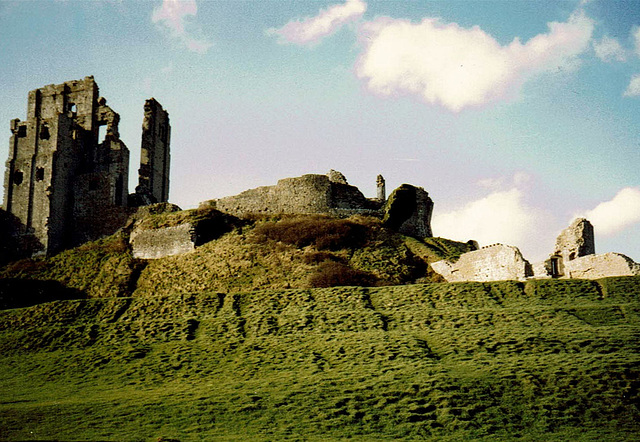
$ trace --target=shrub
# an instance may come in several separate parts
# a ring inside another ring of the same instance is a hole
[[[303,263],[308,264],[318,264],[327,261],[342,262],[346,261],[341,257],[329,252],[319,251],[321,252],[308,252],[303,255],[302,258]]]
[[[344,264],[332,261],[325,261],[319,265],[316,273],[312,274],[309,280],[310,286],[316,288],[343,286],[375,286],[378,282],[377,278],[373,274],[354,269]]]
[[[349,220],[331,218],[326,216],[312,215],[314,216],[303,216],[281,220],[277,222],[266,222],[257,226],[254,230],[254,239],[258,242],[264,242],[268,240],[278,241],[301,248],[312,245],[319,250],[339,250],[345,248],[355,248],[363,246],[366,242],[366,228]]]

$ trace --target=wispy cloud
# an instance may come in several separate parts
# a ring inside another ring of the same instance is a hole
[[[576,57],[588,49],[595,23],[581,11],[576,11],[566,23],[553,22],[548,24],[549,32],[535,36],[523,45],[517,37],[508,46],[502,46],[490,35],[477,26],[465,28],[455,23],[444,23],[434,18],[427,18],[418,23],[400,19],[380,18],[362,25],[360,29],[360,40],[365,48],[357,64],[357,73],[371,91],[384,95],[401,94],[413,94],[421,96],[428,103],[440,104],[453,111],[459,111],[465,107],[482,105],[492,101],[503,99],[518,90],[523,83],[532,76],[542,72],[575,67]]]
[[[635,224],[640,223],[640,187],[627,187],[619,191],[611,200],[598,204],[594,209],[587,211],[581,215],[591,221],[595,229],[596,235],[602,235],[606,236],[615,234]]]
[[[203,36],[200,28],[197,24],[192,22],[191,18],[197,16],[197,5],[195,0],[163,0],[163,3],[158,7],[154,9],[152,16],[152,22],[159,25],[170,34],[171,37],[179,41],[190,51],[198,53],[206,53],[212,44],[207,38]]]
[[[593,45],[596,56],[601,60],[607,62],[614,61],[618,61],[622,62],[626,61],[626,51],[622,47],[617,39],[606,36],[605,35],[602,39],[593,42]]]
[[[291,43],[301,45],[305,45],[315,43],[323,38],[336,32],[344,25],[349,22],[356,20],[362,16],[366,10],[367,4],[362,0],[348,0],[343,4],[338,4],[321,11],[314,17],[307,18],[301,21],[295,20],[288,23],[281,28],[272,28],[266,31],[271,35],[278,35],[280,43]]]
[[[633,75],[628,86],[624,93],[624,97],[625,96],[631,97],[640,96],[640,74]]]

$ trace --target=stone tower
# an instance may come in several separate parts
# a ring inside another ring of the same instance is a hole
[[[146,196],[153,203],[164,202],[168,201],[169,187],[170,143],[170,134],[169,115],[155,99],[151,98],[145,102],[141,150],[141,162],[139,170],[139,182],[136,193]]]
[[[95,219],[104,219],[103,209],[125,206],[127,200],[129,151],[123,142],[119,140],[118,127],[119,115],[106,105],[106,100],[99,97],[98,87],[91,75],[81,80],[46,86],[28,93],[27,121],[12,120],[9,156],[6,164],[4,196],[5,210],[16,216],[23,225],[23,233],[34,236],[39,243],[34,252],[51,253],[95,236],[101,229],[93,225]]]

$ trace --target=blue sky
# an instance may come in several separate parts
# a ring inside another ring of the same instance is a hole
[[[172,124],[171,201],[187,209],[204,200],[235,194],[249,188],[274,184],[280,178],[337,169],[368,196],[375,196],[375,177],[381,172],[390,190],[405,182],[426,188],[434,202],[433,234],[460,240],[476,239],[483,245],[500,242],[519,246],[527,258],[535,262],[550,253],[556,236],[575,216],[587,216],[595,224],[597,252],[618,251],[640,261],[640,4],[635,1],[429,1],[425,0],[255,1],[232,0],[170,1],[0,1],[0,120],[7,128],[0,140],[0,157],[7,158],[10,119],[26,117],[26,95],[31,89],[93,75],[109,105],[121,115],[120,135],[131,151],[130,189],[136,186],[144,100],[153,96],[169,111]]]

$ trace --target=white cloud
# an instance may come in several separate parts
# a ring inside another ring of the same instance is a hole
[[[596,56],[601,60],[606,62],[613,61],[617,61],[624,62],[626,59],[626,52],[615,38],[604,36],[601,40],[592,42]]]
[[[361,26],[360,35],[364,50],[359,59],[356,69],[357,75],[366,82],[369,89],[383,95],[406,93],[419,95],[429,103],[439,103],[455,112],[469,106],[476,106],[504,98],[518,89],[531,76],[542,72],[575,67],[576,57],[588,48],[595,22],[578,10],[564,23],[553,22],[548,24],[549,33],[536,35],[523,45],[517,37],[508,46],[502,46],[490,35],[477,26],[464,28],[455,23],[442,23],[439,19],[427,18],[416,24],[406,20],[382,17]]]
[[[621,190],[609,201],[601,203],[594,208],[581,215],[586,218],[593,224],[596,235],[602,235],[606,236],[615,234],[635,224],[640,223],[640,187],[628,187]]]
[[[152,16],[152,22],[160,24],[165,29],[169,32],[172,37],[180,41],[188,50],[198,53],[205,53],[213,45],[209,40],[202,35],[200,28],[188,19],[197,15],[197,5],[195,0],[163,0],[163,4],[154,9]]]
[[[624,93],[624,96],[628,96],[631,97],[636,96],[640,96],[640,74],[633,75],[628,86]]]
[[[537,226],[542,224],[542,216],[538,210],[526,205],[523,201],[523,192],[516,188],[505,191],[496,191],[481,199],[468,203],[464,207],[445,213],[434,212],[432,223],[433,235],[461,241],[472,239],[477,240],[482,247],[495,243],[502,243],[522,247],[533,236],[532,232],[537,230]]]
[[[314,43],[326,36],[333,34],[341,27],[348,22],[356,20],[362,16],[366,10],[367,4],[362,0],[348,0],[343,4],[334,5],[325,10],[321,10],[317,16],[306,19],[302,21],[291,21],[281,28],[277,29],[273,28],[267,31],[268,34],[275,34],[280,36],[279,41],[283,43],[290,43],[302,45]]]

